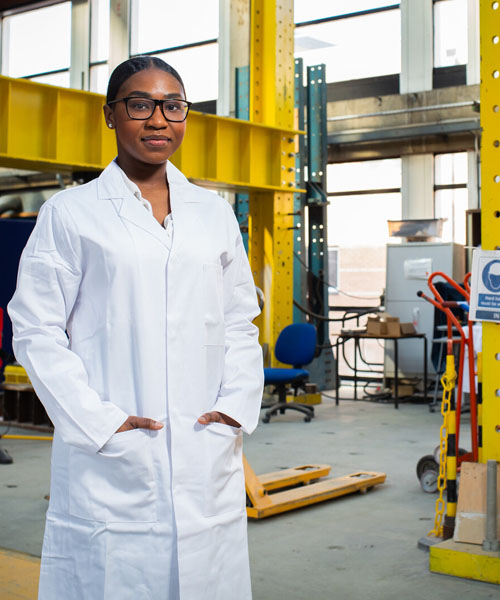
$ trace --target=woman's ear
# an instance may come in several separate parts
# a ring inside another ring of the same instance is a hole
[[[107,127],[111,129],[113,129],[115,125],[114,122],[114,116],[113,111],[107,104],[103,106],[103,112]]]

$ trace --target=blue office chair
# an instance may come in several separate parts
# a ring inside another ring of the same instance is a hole
[[[289,383],[294,389],[294,395],[297,396],[298,388],[303,387],[309,376],[309,372],[301,367],[313,361],[315,353],[317,336],[315,327],[310,324],[292,324],[282,330],[277,340],[275,348],[275,356],[280,362],[292,365],[292,368],[264,368],[265,385],[274,385],[278,395],[278,402],[269,406],[263,418],[263,423],[268,423],[272,415],[276,415],[278,411],[283,414],[288,409],[301,412],[306,415],[304,421],[309,422],[314,415],[314,410],[313,406],[304,405],[297,402],[286,402],[286,388]]]

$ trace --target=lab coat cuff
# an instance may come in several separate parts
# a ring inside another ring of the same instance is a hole
[[[97,440],[97,451],[101,450],[101,449],[109,440],[112,436],[127,419],[129,415],[117,406],[113,406],[113,415],[108,416],[107,420],[106,425],[102,430]]]
[[[228,398],[220,398],[215,404],[212,410],[222,413],[230,417],[240,424],[242,431],[248,434],[252,433],[256,427],[257,423],[257,419],[254,423],[252,422],[238,411],[238,407],[234,405],[237,404]]]

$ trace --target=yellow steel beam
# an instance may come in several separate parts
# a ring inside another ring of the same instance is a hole
[[[481,83],[480,90],[482,135],[481,148],[481,201],[482,245],[483,249],[492,250],[500,247],[500,73],[500,4],[491,0],[480,0],[480,21]],[[483,323],[483,374],[482,437],[483,443],[482,462],[492,459],[500,461],[500,374],[500,342],[498,325],[494,323]]]
[[[102,170],[117,153],[113,132],[104,126],[102,111],[104,100],[102,95],[0,76],[0,166],[49,171]],[[192,180],[207,186],[235,190],[272,191],[290,191],[294,186],[294,173],[281,168],[280,150],[284,139],[294,139],[299,132],[290,127],[272,126],[210,115],[193,111],[189,116],[186,136],[182,146],[173,158],[173,162]]]
[[[264,311],[259,321],[261,343],[268,344],[273,365],[277,364],[272,353],[279,331],[292,322],[293,308],[292,300],[293,292],[293,182],[289,179],[295,175],[295,137],[284,134],[275,148],[275,159],[278,163],[283,191],[271,193],[255,193],[250,195],[249,226],[249,256],[256,284],[263,289],[266,299]],[[294,109],[293,0],[281,0],[277,2],[265,0],[252,0],[251,8],[250,118],[252,122],[293,131],[294,123]]]

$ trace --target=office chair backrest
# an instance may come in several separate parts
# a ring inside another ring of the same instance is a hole
[[[315,352],[317,335],[315,327],[310,324],[292,324],[284,328],[279,335],[275,348],[275,353],[276,357],[280,362],[298,367],[309,364],[313,360]]]

